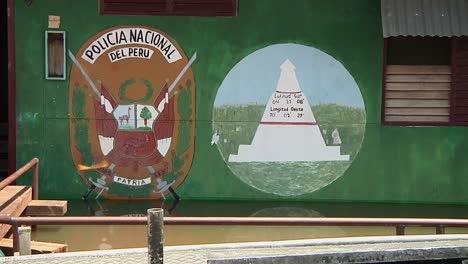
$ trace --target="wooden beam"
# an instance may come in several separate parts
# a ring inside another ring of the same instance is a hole
[[[9,216],[13,217],[20,216],[26,208],[29,203],[32,199],[32,191],[31,187],[23,186],[8,186],[0,191],[0,216]],[[8,231],[12,226],[3,224],[0,227],[0,238],[3,238]]]
[[[386,90],[390,91],[391,90],[412,90],[416,91],[427,90],[433,90],[437,91],[442,90],[450,91],[450,83],[406,83],[403,82],[399,83],[386,83]]]
[[[24,216],[63,216],[66,214],[67,210],[67,201],[55,200],[34,200],[30,201],[25,211],[24,212]]]
[[[385,117],[385,121],[392,122],[448,122],[449,120],[449,116],[399,116],[394,116],[388,115]]]
[[[444,115],[448,116],[450,113],[450,108],[446,107],[448,108],[385,108],[385,113],[388,115],[423,115],[430,116],[435,115],[440,116]]]
[[[441,74],[445,74],[450,75],[451,73],[451,69],[449,65],[388,65],[387,68],[387,74],[437,74],[435,75]]]
[[[387,91],[386,95],[387,99],[449,99],[450,97],[450,92],[448,91]]]
[[[386,82],[406,82],[427,83],[450,83],[451,79],[451,77],[449,74],[443,75],[423,74],[419,75],[401,74],[395,75],[391,75],[387,74],[386,78]]]
[[[51,243],[45,242],[31,241],[31,253],[34,254],[39,254],[58,253],[67,252],[68,250],[68,245],[66,244]],[[13,254],[13,241],[14,240],[5,238],[0,241],[0,248],[4,254],[8,256],[12,256]]]
[[[387,99],[385,102],[385,107],[436,107],[434,108],[441,107],[450,107],[450,105],[449,100],[442,100],[422,99]]]

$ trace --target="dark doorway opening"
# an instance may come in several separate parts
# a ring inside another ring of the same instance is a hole
[[[5,178],[8,174],[8,102],[8,59],[8,32],[7,1],[0,1],[1,5],[0,10],[1,10],[0,25],[1,27],[0,32],[2,32],[0,42],[0,70],[1,74],[0,81],[1,79],[0,110],[0,179]]]

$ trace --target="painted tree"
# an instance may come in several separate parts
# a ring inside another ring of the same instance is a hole
[[[140,113],[140,116],[143,120],[144,118],[144,124],[146,128],[147,126],[147,120],[152,118],[152,115],[149,109],[145,106],[146,107],[143,107]]]

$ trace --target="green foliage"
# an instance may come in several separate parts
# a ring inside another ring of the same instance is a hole
[[[258,105],[246,105],[238,106],[228,105],[214,108],[213,117],[214,122],[260,122],[261,119],[266,106],[264,105]]]
[[[232,154],[237,154],[239,145],[249,145],[252,141],[266,106],[264,105],[250,105],[234,106],[230,105],[214,108],[213,117],[213,129],[218,132],[220,139],[218,145],[222,155],[226,160]],[[311,107],[321,130],[324,140],[328,141],[328,145],[332,144],[333,140],[331,136],[332,131],[337,127],[342,141],[341,148],[341,154],[351,155],[351,159],[353,159],[360,147],[364,134],[366,118],[364,109],[350,107],[333,104],[325,104]]]
[[[178,112],[181,117],[181,121],[178,128],[179,132],[179,138],[178,136],[179,141],[177,147],[177,155],[182,155],[186,151],[187,151],[190,146],[192,136],[191,133],[191,121],[190,121],[192,114],[192,91],[190,90],[191,84],[189,81],[186,88],[180,87],[180,94],[178,98]]]
[[[217,131],[221,141],[218,144],[220,150],[223,157],[227,160],[230,154],[237,154],[239,144],[250,144],[252,141],[265,109],[265,105],[244,105],[242,106],[225,106],[214,109],[213,117],[214,123],[214,130]]]
[[[185,162],[186,158],[182,158],[182,156],[180,155],[173,154],[172,161],[173,174],[178,177],[181,173],[181,170]]]
[[[323,187],[337,179],[350,165],[351,161],[322,161],[318,162],[251,162],[229,163],[229,167],[235,171],[246,183],[261,190],[280,195],[292,196],[315,191]]]
[[[127,97],[126,94],[128,87],[136,82],[134,78],[127,80],[123,83],[122,84],[119,91],[119,96],[122,101],[133,103],[137,102],[141,102],[142,103],[148,100],[153,96],[154,90],[151,84],[148,80],[144,79],[142,79],[142,81],[145,85],[147,87],[147,91],[144,97],[140,99],[132,99]]]
[[[171,181],[179,177],[182,173],[182,169],[185,163],[186,158],[183,154],[189,149],[192,137],[191,132],[191,122],[190,120],[192,116],[192,91],[190,90],[191,84],[189,81],[185,90],[181,85],[179,88],[180,93],[178,99],[178,111],[181,118],[178,129],[179,133],[178,138],[178,143],[175,151],[172,155],[172,172],[165,176],[166,181]]]
[[[192,91],[190,90],[191,84],[189,81],[187,84],[186,90],[182,87],[179,88],[180,94],[178,98],[178,108],[179,116],[180,114],[182,120],[190,120],[192,115]]]
[[[152,116],[152,115],[149,109],[145,106],[141,111],[140,116],[142,119],[147,120],[153,117]],[[146,123],[145,121],[145,125],[146,127]]]
[[[334,104],[326,104],[322,105],[313,106],[312,109],[321,130],[323,138],[327,141],[329,146],[333,144],[333,139],[331,135],[334,129],[338,130],[342,142],[341,147],[341,153],[351,155],[351,159],[353,159],[359,150],[365,131],[366,118],[364,109],[355,108],[347,106],[343,106]]]
[[[152,128],[150,127],[139,127],[137,128],[136,129],[136,130],[143,131],[152,131]],[[132,129],[134,129],[133,127]]]
[[[177,153],[178,155],[182,155],[185,151],[187,151],[190,146],[191,140],[191,121],[181,121],[179,127],[179,142],[177,146]]]

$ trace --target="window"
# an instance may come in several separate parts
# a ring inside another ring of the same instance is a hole
[[[238,0],[99,0],[99,13],[102,15],[142,15],[165,16],[237,16],[238,12]]]
[[[468,125],[468,37],[390,37],[385,40],[384,91],[383,90],[382,122],[387,125]]]
[[[65,31],[45,31],[45,60],[46,62],[45,69],[46,67],[45,74],[46,79],[53,80],[65,80],[66,76],[65,75]]]

